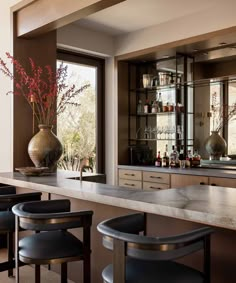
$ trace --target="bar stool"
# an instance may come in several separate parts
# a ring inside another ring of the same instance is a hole
[[[90,255],[91,251],[90,246],[90,230],[92,223],[92,219],[93,211],[88,211],[70,212],[70,201],[65,199],[62,200],[52,200],[37,202],[27,202],[18,204],[12,208],[13,212],[16,216],[16,282],[19,283],[19,263],[22,262],[26,264],[35,264],[35,282],[40,283],[40,265],[45,264],[53,264],[57,263],[61,264],[61,283],[67,282],[67,262],[83,260],[83,283],[90,283]],[[25,237],[19,240],[18,227],[28,230],[36,231],[36,233]],[[78,228],[83,228],[83,242],[67,230],[69,229]]]
[[[210,283],[210,235],[213,231],[209,226],[174,236],[168,237],[151,237],[145,236],[145,214],[138,213],[111,219],[101,222],[97,227],[98,231],[103,234],[103,245],[108,249],[113,251],[113,264],[108,265],[102,272],[104,283],[139,283],[143,282],[148,283],[181,283],[185,282],[198,283]],[[194,269],[173,261],[176,259],[197,251],[202,249],[204,250],[204,257],[203,272]]]
[[[15,265],[13,246],[14,239],[13,234],[15,230],[15,216],[10,209],[16,204],[20,202],[27,201],[37,201],[41,199],[41,193],[39,192],[16,194],[16,188],[13,186],[9,186],[4,184],[0,184],[0,234],[7,234],[7,241],[8,261],[0,263],[0,272],[8,270],[8,277],[13,276],[13,269]]]

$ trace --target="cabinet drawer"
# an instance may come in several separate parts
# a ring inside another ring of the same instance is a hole
[[[209,185],[217,186],[221,186],[226,187],[236,188],[236,179],[221,178],[219,177],[209,177]]]
[[[158,190],[169,189],[169,185],[168,184],[164,184],[152,182],[143,182],[143,190]]]
[[[119,186],[130,188],[142,189],[142,183],[141,181],[131,180],[123,179],[119,179]]]
[[[119,172],[119,177],[120,179],[135,180],[142,181],[142,171],[130,170],[126,170],[120,169]]]
[[[170,176],[169,174],[154,172],[143,172],[143,181],[151,182],[155,182],[163,184],[168,184],[169,186],[170,180]]]

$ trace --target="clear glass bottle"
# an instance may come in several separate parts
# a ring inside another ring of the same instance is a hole
[[[139,100],[137,106],[137,114],[142,114],[143,110],[143,107],[142,102],[143,101]]]
[[[176,154],[175,147],[173,144],[172,149],[172,151],[170,155],[170,162],[169,163],[171,164],[169,164],[171,168],[174,167],[176,167]]]
[[[146,102],[144,106],[144,112],[145,114],[149,113],[149,106],[150,108],[149,104],[149,100],[146,100]]]

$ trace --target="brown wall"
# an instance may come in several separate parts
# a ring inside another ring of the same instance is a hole
[[[14,40],[13,53],[14,57],[20,61],[23,66],[27,69],[29,68],[29,56],[40,66],[51,65],[54,70],[56,70],[56,30],[51,32],[31,39],[18,38],[14,32]],[[33,135],[32,122],[33,120],[32,115],[32,111],[25,99],[21,96],[14,95],[14,143],[13,147],[14,152],[13,169],[17,167],[29,166],[33,165],[28,155],[27,150],[28,144]],[[16,27],[16,19],[14,19],[15,25]]]

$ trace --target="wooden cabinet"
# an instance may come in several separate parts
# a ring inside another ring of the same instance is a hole
[[[119,186],[124,187],[131,188],[142,189],[142,171],[134,170],[130,170],[120,169],[119,172]]]
[[[159,190],[173,188],[180,188],[193,185],[209,185],[236,188],[236,179],[203,176],[178,174],[165,173],[149,171],[123,169],[119,169],[119,186],[123,187],[140,189],[141,190]]]
[[[226,187],[236,188],[236,179],[223,178],[215,177],[209,177],[209,185],[217,186],[221,186]]]
[[[208,185],[208,177],[204,176],[188,175],[184,175],[172,174],[171,177],[171,188],[175,188],[188,186],[193,185]]]
[[[170,186],[170,174],[155,172],[148,172],[144,171],[143,174],[143,190],[155,190],[168,189]]]

